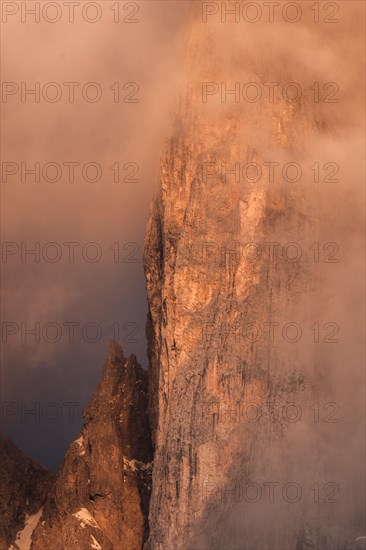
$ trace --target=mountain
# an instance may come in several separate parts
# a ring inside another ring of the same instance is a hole
[[[75,442],[71,443],[56,479],[55,485],[44,507],[42,516],[33,535],[32,550],[103,549],[134,550],[141,547],[148,534],[147,518],[151,485],[152,451],[147,411],[147,374],[137,362],[135,356],[125,358],[121,346],[111,341],[101,380],[83,414],[83,428]]]
[[[1,488],[0,495],[0,550],[7,550],[11,544],[15,542],[18,533],[22,531],[27,521],[39,513],[54,483],[54,476],[51,472],[28,457],[3,433],[0,433],[0,484]],[[18,548],[14,545],[14,549]]]

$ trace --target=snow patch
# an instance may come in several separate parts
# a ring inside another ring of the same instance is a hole
[[[90,513],[86,508],[82,508],[77,512],[72,515],[78,519],[79,519],[81,528],[85,528],[87,525],[100,529],[100,527],[99,526]]]
[[[91,537],[92,540],[91,547],[92,548],[95,550],[101,550],[101,546],[100,545],[94,537],[92,534]]]
[[[81,456],[85,455],[85,450],[83,450],[84,441],[83,436],[82,434],[79,438],[74,441],[79,447],[81,449],[81,453],[80,451],[79,456]]]
[[[35,514],[30,516],[26,515],[25,520],[25,524],[23,529],[17,533],[15,543],[20,550],[30,550],[32,540],[32,536],[33,532],[37,525],[41,517],[42,513],[42,508]],[[13,547],[11,545],[10,549]]]
[[[77,439],[75,440],[75,444],[76,442],[81,448],[83,445],[83,437],[82,435]]]
[[[124,467],[129,469],[133,471],[144,471],[151,470],[152,466],[152,463],[144,463],[135,459],[129,460],[123,457],[123,461]]]

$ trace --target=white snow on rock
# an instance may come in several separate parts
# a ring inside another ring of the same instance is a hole
[[[91,547],[92,548],[95,550],[101,550],[101,546],[100,545],[94,537],[92,534],[91,537],[92,540]]]
[[[41,517],[42,513],[42,507],[37,513],[31,516],[26,515],[25,520],[25,524],[23,529],[17,533],[15,543],[20,550],[30,550],[32,536],[33,532],[37,525]],[[10,546],[9,550],[13,547]]]
[[[144,463],[135,459],[129,460],[125,458],[123,458],[124,467],[129,469],[133,471],[144,470],[150,470],[152,467],[152,463]]]
[[[77,512],[72,515],[78,519],[79,519],[81,528],[85,528],[87,525],[100,529],[100,527],[99,526],[90,513],[86,508],[82,508]]]
[[[83,445],[84,443],[83,436],[82,434],[79,438],[74,441],[79,447],[81,449],[81,453],[80,451],[79,456],[81,456],[85,455],[85,450],[83,450]]]

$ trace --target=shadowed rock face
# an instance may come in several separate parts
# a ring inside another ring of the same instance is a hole
[[[111,343],[108,358],[105,364],[101,381],[84,412],[84,425],[77,440],[70,445],[56,480],[55,487],[44,508],[43,514],[33,536],[32,550],[59,550],[101,548],[105,550],[134,550],[141,548],[148,533],[147,520],[151,483],[152,451],[147,412],[147,374],[137,362],[135,356],[125,358],[121,348],[115,343]]]
[[[5,434],[0,434],[0,550],[7,550],[10,544],[14,542],[16,535],[24,526],[26,516],[31,516],[37,513],[43,505],[54,481],[54,475],[47,469],[37,464],[33,460],[22,453],[10,440]]]

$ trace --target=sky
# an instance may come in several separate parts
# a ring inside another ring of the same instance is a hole
[[[171,102],[179,92],[179,76],[183,45],[182,33],[190,2],[117,2],[104,1],[75,6],[73,14],[64,2],[58,2],[59,10],[42,2],[42,11],[32,15],[33,3],[4,2],[2,8],[3,25],[2,42],[2,145],[2,344],[2,427],[19,447],[42,464],[56,470],[70,442],[81,428],[81,413],[100,377],[110,339],[118,339],[126,354],[134,353],[146,369],[147,363],[145,328],[147,305],[142,260],[143,241],[149,206],[158,177],[160,152],[167,132]]]

